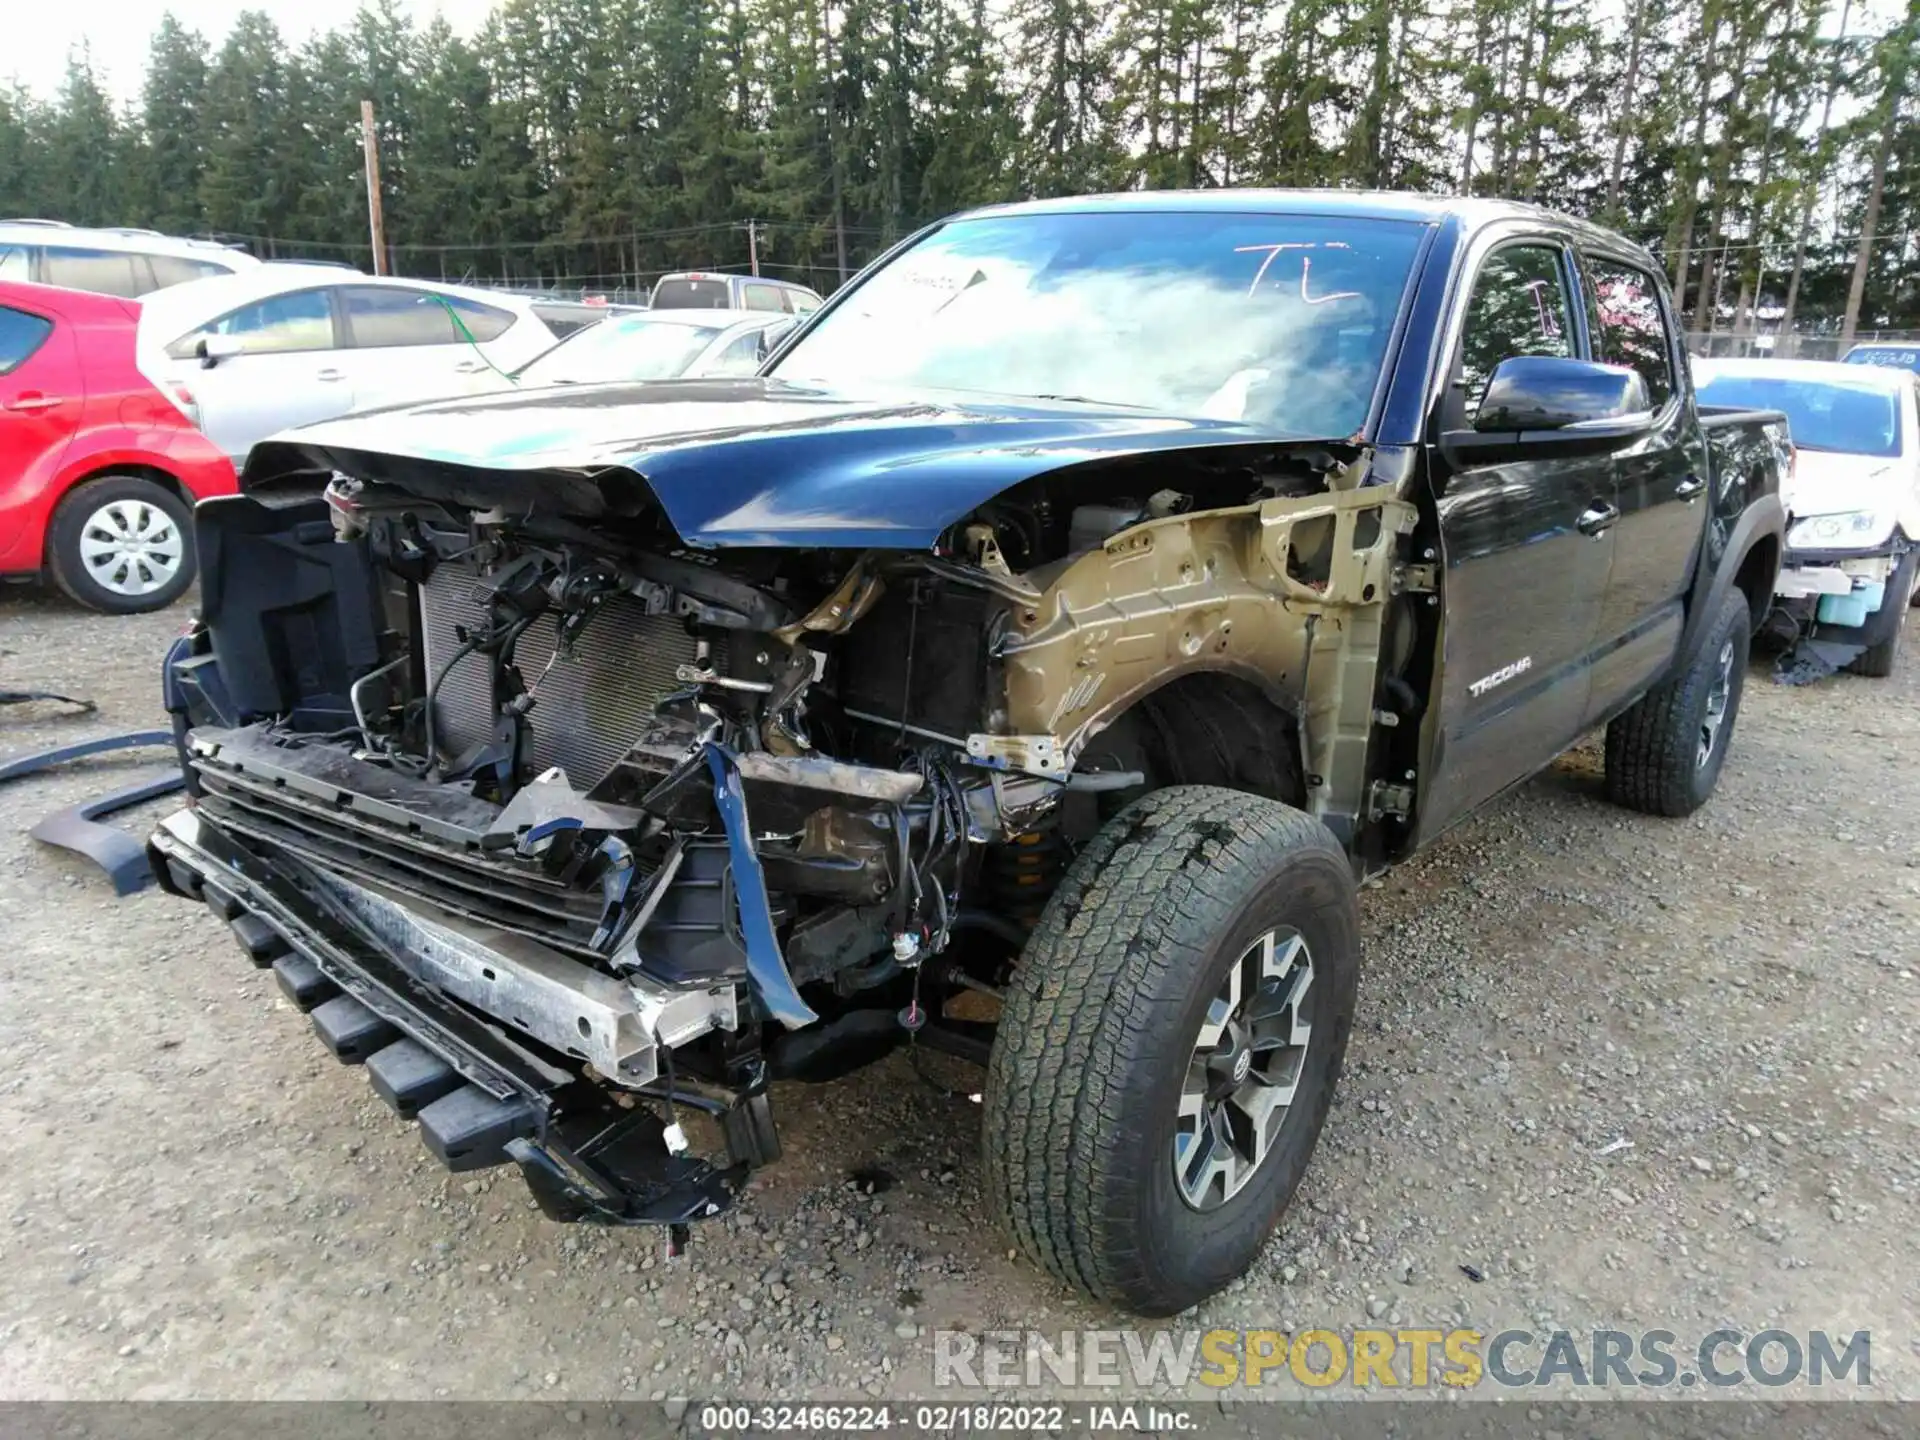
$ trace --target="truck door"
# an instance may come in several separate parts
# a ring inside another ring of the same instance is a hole
[[[1608,456],[1543,457],[1473,466],[1449,473],[1436,451],[1434,477],[1442,544],[1444,612],[1439,721],[1418,807],[1421,838],[1429,838],[1490,796],[1548,763],[1580,735],[1587,710],[1592,652],[1611,561],[1612,469]],[[1503,244],[1485,256],[1472,283],[1438,429],[1470,426],[1492,371],[1502,360],[1519,355],[1575,357],[1570,253],[1558,241],[1532,237]]]
[[[1662,284],[1642,268],[1607,256],[1584,257],[1594,358],[1640,371],[1657,414],[1654,429],[1614,456],[1615,502],[1621,514],[1613,530],[1612,567],[1598,622],[1599,647],[1586,717],[1591,726],[1609,717],[1641,694],[1673,657],[1685,620],[1684,603],[1708,509],[1708,463],[1704,440],[1687,401],[1687,386],[1676,382],[1675,337]]]

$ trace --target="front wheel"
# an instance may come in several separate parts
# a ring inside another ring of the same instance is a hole
[[[1104,826],[1071,865],[1023,953],[999,1025],[985,1092],[985,1173],[1000,1221],[1031,1261],[1096,1299],[1151,1316],[1173,1315],[1218,1291],[1250,1267],[1291,1200],[1325,1121],[1350,1032],[1357,988],[1359,936],[1354,882],[1348,859],[1330,833],[1310,816],[1274,801],[1213,786],[1175,786],[1143,796]]]
[[[1862,651],[1847,667],[1852,673],[1869,678],[1889,678],[1897,671],[1909,605],[1901,605],[1898,597],[1909,592],[1920,595],[1920,552],[1910,552],[1895,569],[1889,579],[1881,613],[1890,627],[1887,634],[1878,642]]]
[[[48,564],[56,584],[79,605],[112,614],[132,614],[164,608],[180,597],[192,583],[195,564],[187,505],[165,487],[139,476],[99,476],[77,487],[61,501],[49,529]]]

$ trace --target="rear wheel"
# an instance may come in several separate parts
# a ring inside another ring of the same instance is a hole
[[[985,1161],[988,1189],[1002,1223],[1031,1260],[1090,1296],[1148,1315],[1175,1314],[1219,1290],[1251,1266],[1300,1183],[1328,1111],[1352,1022],[1358,974],[1358,925],[1351,865],[1331,834],[1310,816],[1275,801],[1210,786],[1176,786],[1145,795],[1104,826],[1074,861],[1022,955],[999,1025],[986,1087]]]
[[[1608,796],[1616,803],[1645,813],[1676,817],[1692,813],[1710,797],[1723,766],[1742,695],[1751,635],[1749,611],[1744,595],[1736,587],[1724,598],[1700,649],[1685,671],[1656,687],[1607,725],[1605,748],[1605,779]]]
[[[119,475],[99,477],[73,489],[56,510],[49,536],[49,568],[58,587],[79,604],[106,613],[127,614],[162,609],[180,597],[193,582],[195,566],[187,506],[168,489],[144,477]]]

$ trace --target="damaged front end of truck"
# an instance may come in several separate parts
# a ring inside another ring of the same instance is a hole
[[[505,419],[524,437],[564,417],[515,396],[340,422],[255,450],[242,495],[200,507],[203,612],[167,660],[166,689],[192,797],[151,839],[161,883],[220,912],[342,1060],[365,1063],[375,1086],[453,1170],[514,1162],[555,1219],[678,1226],[725,1210],[751,1170],[779,1155],[770,1084],[831,1078],[907,1043],[985,1061],[1002,988],[1078,840],[1144,789],[1191,779],[1268,790],[1318,815],[1363,863],[1403,845],[1435,622],[1432,566],[1418,563],[1415,507],[1377,479],[1380,456],[1355,442],[1258,440],[1227,425],[1173,424],[1070,407],[956,411],[918,403],[847,409],[769,381],[599,397],[614,441],[566,453],[492,438]],[[667,441],[616,443],[640,411]]]

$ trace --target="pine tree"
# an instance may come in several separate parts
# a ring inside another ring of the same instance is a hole
[[[199,192],[204,163],[199,107],[208,83],[209,53],[205,38],[164,13],[151,43],[139,110],[140,128],[136,193],[142,222],[165,231],[191,233],[204,228]]]
[[[59,216],[80,224],[109,225],[124,223],[131,139],[98,81],[84,52],[70,59],[63,83],[51,108],[45,114],[38,143],[42,148],[43,174],[58,178]]]
[[[1022,0],[1013,8],[1013,70],[1027,78],[1024,104],[1028,129],[1017,183],[1025,194],[1045,196],[1104,189],[1123,170],[1108,113],[1110,90],[1105,77],[1106,48],[1101,26],[1089,0]]]
[[[277,27],[261,11],[242,12],[209,69],[200,116],[201,149],[205,159],[196,189],[206,226],[215,231],[253,236],[283,235],[307,188],[302,184],[312,137],[301,131],[290,106],[284,46]]]

